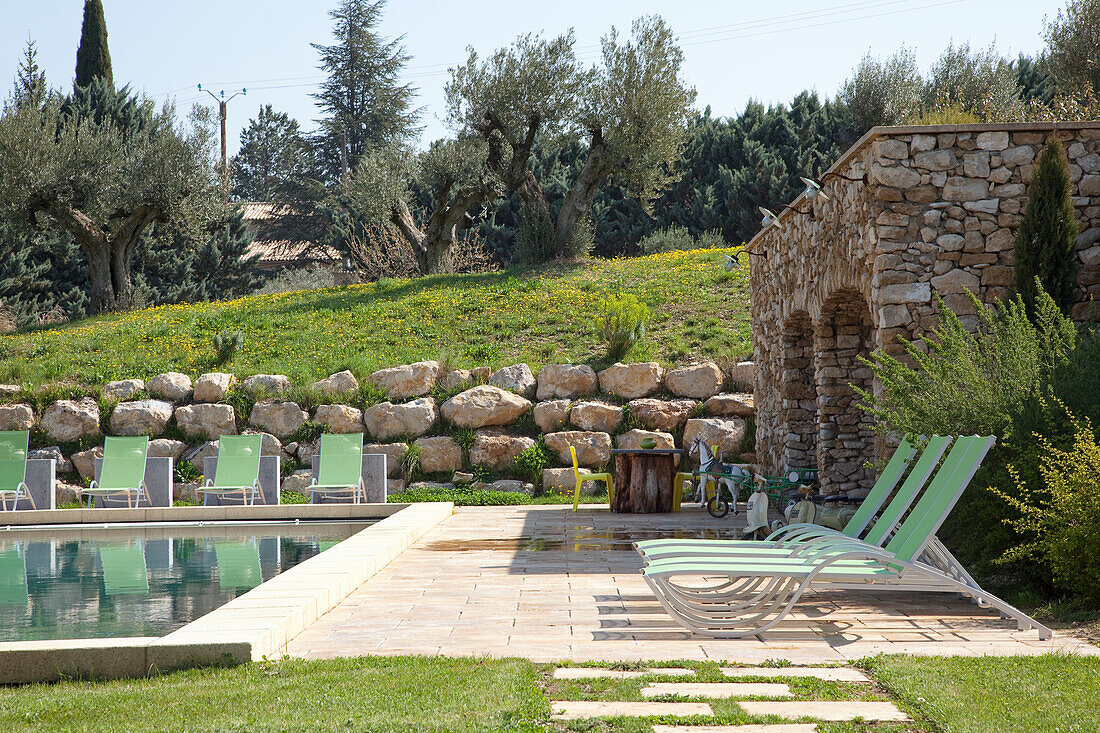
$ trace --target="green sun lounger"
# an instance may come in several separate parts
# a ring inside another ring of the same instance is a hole
[[[651,562],[642,570],[645,580],[667,611],[682,625],[696,633],[729,639],[762,633],[782,621],[807,589],[850,589],[956,593],[973,599],[980,606],[993,608],[1016,621],[1020,629],[1037,628],[1041,639],[1050,638],[1051,631],[1014,607],[980,588],[977,584],[954,576],[919,560],[995,441],[993,437],[967,436],[958,439],[925,492],[884,548],[848,538],[805,548],[787,557],[713,557],[669,558]]]
[[[261,503],[267,503],[259,483],[259,477],[262,435],[226,435],[219,438],[218,454],[214,479],[208,481],[196,491],[202,496],[216,496],[219,502],[224,497],[240,498],[242,504],[255,504],[258,497]]]
[[[143,547],[139,542],[130,545],[114,546],[104,546],[99,549],[99,557],[102,570],[105,593],[109,596],[137,594],[147,594],[149,590],[148,576]]]
[[[315,482],[309,487],[311,503],[319,503],[329,498],[349,500],[353,503],[366,502],[366,487],[362,473],[363,449],[363,433],[353,433],[351,434],[324,434],[320,437],[318,474]]]
[[[930,477],[952,438],[934,435],[926,443],[918,459],[911,463],[915,450],[908,441],[902,441],[861,506],[841,531],[814,524],[795,524],[782,528],[763,541],[739,540],[703,540],[661,539],[635,543],[636,550],[648,561],[670,557],[690,557],[706,555],[788,555],[809,543],[825,543],[836,540],[860,538],[869,525],[874,522],[862,540],[878,547],[887,540]],[[907,468],[909,473],[899,489],[894,490]]]
[[[27,575],[24,548],[17,543],[13,543],[7,549],[0,549],[0,605],[25,607],[29,600]]]
[[[215,549],[218,571],[219,585],[222,590],[252,589],[263,583],[259,551],[256,545],[250,541],[245,543],[215,543]]]
[[[149,437],[105,437],[104,453],[98,481],[93,480],[88,488],[80,489],[79,494],[88,498],[88,507],[92,508],[97,497],[105,500],[121,497],[125,497],[129,509],[139,505],[143,495],[148,504],[152,504],[144,479],[146,466]]]
[[[17,509],[20,499],[28,499],[33,509],[37,508],[26,483],[27,456],[29,441],[29,431],[0,431],[0,509],[5,510],[13,510]]]

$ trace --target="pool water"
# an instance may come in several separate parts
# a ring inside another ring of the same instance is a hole
[[[325,550],[368,526],[370,522],[260,523],[252,522],[188,524],[174,523],[66,528],[50,527],[0,532],[0,641],[113,637],[162,636],[200,617],[285,570]]]

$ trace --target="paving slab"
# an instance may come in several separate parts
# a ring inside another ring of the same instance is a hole
[[[872,681],[861,671],[851,667],[722,667],[720,671],[727,677],[768,677],[791,678],[813,678],[826,681],[847,682],[868,682]]]
[[[553,679],[573,680],[607,678],[618,679],[633,679],[649,675],[680,676],[695,676],[695,670],[686,668],[654,668],[643,670],[620,670],[591,667],[559,667],[554,670]]]
[[[774,715],[785,718],[811,718],[827,721],[846,721],[858,718],[873,721],[906,721],[909,717],[890,702],[857,701],[747,701],[737,703],[749,715]]]
[[[552,719],[563,720],[577,720],[601,717],[693,716],[700,715],[712,716],[714,712],[708,703],[675,702],[640,702],[618,701],[551,701]]]
[[[775,659],[798,665],[834,664],[880,652],[946,655],[1069,653],[1100,654],[1100,649],[1059,633],[1049,642],[1039,642],[1034,631],[1021,634],[1012,623],[950,594],[914,594],[833,590],[805,594],[795,606],[788,620],[753,638],[721,640],[695,635],[682,628],[666,613],[640,576],[641,559],[631,548],[632,541],[662,537],[721,539],[737,537],[744,518],[717,524],[695,509],[670,514],[628,515],[587,508],[575,513],[567,506],[512,506],[504,507],[462,507],[369,580],[355,588],[339,606],[290,639],[284,652],[292,656],[414,653],[452,655],[521,656],[537,662],[587,661],[708,660],[721,663],[757,665]],[[343,643],[338,649],[324,642],[335,637]]]
[[[751,723],[747,725],[653,725],[653,733],[815,733],[817,729],[817,723],[775,723],[761,725]]]
[[[730,697],[791,697],[789,685],[780,683],[752,683],[692,682],[661,682],[649,684],[640,691],[644,697],[654,697],[668,695],[677,695],[687,697],[725,698]]]

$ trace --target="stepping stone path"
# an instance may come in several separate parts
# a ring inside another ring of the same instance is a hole
[[[715,698],[738,697],[790,697],[791,693],[787,684],[775,683],[730,683],[687,682],[683,683],[651,683],[641,690],[643,697],[654,697],[666,695],[677,695],[685,697],[706,697]]]
[[[709,704],[686,702],[642,702],[620,701],[551,701],[552,718],[558,720],[576,720],[599,717],[694,716],[698,715],[713,716],[713,711]]]
[[[909,717],[890,702],[878,701],[792,701],[788,702],[756,701],[747,701],[738,703],[745,712],[751,715],[775,715],[786,718],[795,718],[808,717],[826,721],[846,721],[859,717],[866,720],[881,721],[906,721]]]
[[[733,668],[725,667],[720,670],[726,677],[775,677],[798,678],[814,678],[827,681],[842,682],[858,682],[869,683],[870,679],[858,669],[847,667],[824,668],[820,667],[737,667]]]
[[[817,723],[772,723],[763,725],[653,725],[653,733],[817,733]]]
[[[747,714],[757,716],[773,715],[784,718],[812,718],[823,721],[845,721],[857,718],[873,721],[906,721],[909,717],[889,701],[827,701],[807,700],[745,701],[737,703]],[[714,715],[708,703],[675,702],[585,701],[555,701],[551,703],[554,720],[576,720],[599,717],[706,716]],[[767,697],[791,697],[789,686],[783,683],[730,682],[653,682],[641,689],[642,695],[648,697],[671,695],[711,698]],[[848,667],[725,667],[720,669],[726,677],[814,678],[834,682],[871,682],[861,671]],[[817,724],[791,723],[762,725],[657,725],[653,733],[814,733]],[[649,675],[694,676],[694,670],[679,668],[652,668],[645,670],[614,670],[595,668],[557,668],[553,675],[555,679],[573,680],[602,678],[631,679]]]
[[[695,676],[695,670],[684,668],[652,668],[645,670],[618,670],[589,667],[562,667],[554,669],[553,679],[572,680],[612,678],[617,679],[631,679],[649,675],[680,676]]]

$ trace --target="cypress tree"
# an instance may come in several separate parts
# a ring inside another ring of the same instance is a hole
[[[81,39],[77,54],[75,88],[87,87],[96,78],[104,79],[108,84],[113,85],[113,75],[107,39],[107,32],[101,0],[85,0]]]
[[[1022,296],[1029,313],[1033,315],[1036,293],[1036,277],[1062,311],[1068,313],[1076,298],[1076,241],[1079,231],[1075,220],[1068,165],[1064,149],[1057,140],[1051,140],[1040,156],[1030,186],[1025,213],[1016,237],[1014,256],[1015,291]]]

